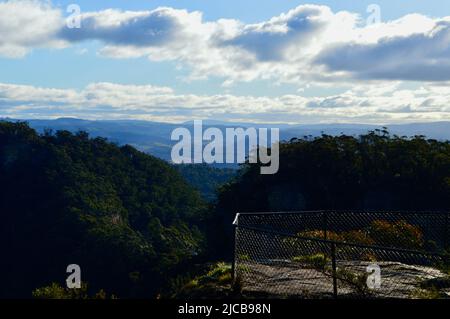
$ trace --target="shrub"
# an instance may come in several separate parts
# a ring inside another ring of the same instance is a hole
[[[249,256],[250,255],[244,254],[240,254],[238,257],[239,260],[240,258],[240,261],[249,261],[251,260]]]
[[[374,245],[410,249],[423,249],[426,243],[425,243],[421,229],[402,220],[395,222],[391,222],[383,220],[375,220],[367,228],[358,230],[353,230],[342,232],[327,231],[327,239],[332,241],[352,243],[366,245]],[[300,237],[316,239],[324,239],[324,234],[323,230],[307,230],[296,234]],[[295,238],[293,238],[286,241],[293,246],[297,245],[301,248],[302,241]],[[371,260],[377,259],[373,254],[368,254],[366,259]],[[427,247],[432,244],[427,243]]]
[[[353,243],[365,244],[370,245],[375,242],[368,236],[367,232],[360,230],[351,230],[353,231],[341,232],[339,233],[331,231],[327,231],[327,238],[328,240]],[[323,230],[307,230],[297,234],[298,236],[307,238],[324,239],[324,234]]]
[[[367,282],[367,274],[365,273],[360,273],[362,274],[352,272],[345,269],[338,269],[336,273],[336,276],[340,281],[345,283],[353,288],[359,296],[366,296],[370,295],[370,290],[368,289]]]
[[[217,299],[226,298],[235,293],[234,286],[238,280],[237,278],[233,284],[231,269],[231,265],[223,262],[219,262],[210,266],[209,269],[192,279],[179,289],[173,292],[173,294],[168,296],[171,298],[194,299],[208,298]],[[238,267],[245,267],[241,265]]]
[[[443,298],[440,291],[435,287],[431,287],[427,289],[425,289],[419,288],[412,292],[411,297],[415,299],[439,299]]]
[[[423,235],[420,229],[416,226],[409,224],[403,220],[392,223],[384,220],[376,220],[369,226],[369,235],[377,245],[410,249],[418,249],[422,248],[424,244]]]
[[[352,230],[354,231],[342,232],[341,236],[345,242],[362,244],[367,245],[372,245],[374,244],[374,240],[368,236],[367,232],[365,232],[361,230]]]
[[[229,273],[223,274],[218,277],[218,282],[220,285],[231,284],[232,282],[232,275],[229,271]]]
[[[32,294],[33,298],[38,299],[109,299],[105,291],[101,290],[96,293],[90,296],[88,290],[88,286],[86,283],[82,283],[81,288],[77,289],[71,289],[65,288],[56,283],[53,283],[48,286],[43,287],[33,290]],[[116,299],[115,295],[111,295],[110,299]]]
[[[313,268],[318,269],[324,269],[328,261],[328,258],[322,253],[317,253],[317,254],[305,256],[297,256],[293,258],[293,261],[296,262],[304,263],[312,266]]]
[[[297,234],[297,236],[301,237],[319,239],[324,239],[324,231],[322,230],[307,230]],[[328,240],[337,241],[343,241],[343,239],[341,235],[335,232],[329,231],[327,233],[327,238]]]
[[[218,263],[212,266],[207,274],[208,277],[216,279],[220,278],[222,276],[229,274],[231,274],[231,265],[223,262],[218,262]]]

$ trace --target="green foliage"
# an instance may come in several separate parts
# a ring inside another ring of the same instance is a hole
[[[329,260],[325,255],[326,254],[318,253],[317,254],[304,256],[297,256],[293,258],[293,262],[298,262],[304,264],[310,265],[312,268],[317,269],[324,269]]]
[[[377,242],[372,238],[370,237],[367,231],[363,230],[353,230],[351,231],[343,232],[341,233],[342,241],[350,243],[357,243],[367,245],[373,245]]]
[[[204,164],[180,164],[174,166],[187,181],[202,194],[203,198],[209,202],[212,202],[216,200],[216,190],[222,185],[232,180],[237,174],[237,170],[229,168],[219,168]]]
[[[240,262],[245,261],[250,261],[251,259],[249,255],[247,254],[239,254],[238,256],[238,260],[242,261]]]
[[[357,273],[344,269],[337,269],[336,274],[336,278],[347,285],[351,286],[356,292],[356,296],[367,296],[371,294],[370,290],[367,285],[367,281],[368,275],[367,273]]]
[[[325,239],[325,234],[323,230],[307,230],[296,234],[300,237],[310,238],[321,239]],[[327,238],[328,240],[339,241],[343,241],[343,236],[339,233],[334,232],[330,231],[327,231]]]
[[[174,293],[172,297],[179,298],[221,298],[229,297],[235,293],[233,289],[232,282],[231,265],[223,262],[219,262],[210,266],[206,271],[206,272],[190,280]]]
[[[439,290],[435,287],[431,287],[427,289],[425,289],[419,288],[414,291],[413,292],[411,295],[412,298],[417,299],[441,299],[444,297]]]
[[[251,268],[247,265],[245,265],[239,264],[241,265],[237,265],[237,271],[240,272],[251,272]]]
[[[229,274],[231,274],[231,265],[223,262],[218,262],[220,263],[217,263],[213,266],[211,268],[207,274],[206,276],[212,279],[218,279],[223,276]]]
[[[421,229],[402,220],[394,222],[390,222],[382,220],[374,220],[368,228],[339,232],[327,231],[327,239],[332,241],[354,243],[366,245],[374,245],[390,247],[395,247],[407,249],[421,249],[424,245],[423,235]],[[321,230],[307,230],[296,234],[300,237],[309,238],[324,239],[324,232]],[[292,244],[295,244],[296,240],[291,238]]]
[[[206,205],[198,193],[190,187],[173,167],[163,161],[140,152],[129,146],[120,147],[102,138],[91,138],[84,132],[73,134],[66,131],[50,132],[40,135],[23,123],[0,122],[0,246],[3,261],[0,265],[0,272],[9,274],[3,280],[0,297],[29,297],[32,290],[54,280],[64,280],[66,266],[75,262],[81,266],[83,277],[94,290],[105,289],[123,297],[156,295],[171,275],[172,269],[202,253],[205,248],[204,232],[207,215]]]
[[[88,286],[86,283],[82,283],[81,288],[77,289],[72,289],[64,288],[56,283],[52,283],[51,285],[35,289],[32,293],[33,298],[38,299],[109,299],[105,291],[101,290],[94,294],[90,296],[88,290]],[[116,299],[114,295],[110,295],[110,299]]]
[[[381,246],[396,247],[408,249],[421,249],[424,244],[423,236],[419,227],[409,224],[404,221],[399,221],[392,223],[385,221],[379,220],[373,222],[370,226],[368,231],[370,238],[372,238],[376,244]]]

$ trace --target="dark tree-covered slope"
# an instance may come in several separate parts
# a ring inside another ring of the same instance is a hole
[[[237,169],[227,168],[220,168],[205,164],[176,164],[174,166],[187,181],[190,184],[202,194],[203,198],[209,202],[212,202],[216,200],[217,189],[222,185],[232,180],[237,174]]]
[[[40,135],[23,123],[0,122],[0,240],[2,284],[0,290],[0,297],[30,297],[33,289],[53,282],[64,282],[68,264],[80,264],[82,271],[82,279],[93,289],[104,289],[121,297],[136,296],[151,296],[158,292],[173,269],[200,253],[205,245],[201,229],[205,215],[205,206],[198,193],[188,186],[176,170],[163,161],[142,153],[129,146],[119,147],[101,138],[90,139],[87,134],[82,132],[75,134],[65,131]]]

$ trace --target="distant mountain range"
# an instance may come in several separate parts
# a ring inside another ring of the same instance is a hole
[[[192,130],[193,121],[177,124],[136,120],[85,120],[73,118],[60,118],[52,120],[22,120],[29,123],[31,127],[40,132],[47,130],[87,131],[93,137],[101,136],[119,144],[129,144],[140,150],[166,160],[170,159],[171,146],[176,142],[171,140],[171,132],[178,127],[185,127]],[[303,125],[269,124],[232,123],[209,120],[204,120],[204,128],[213,126],[223,130],[228,127],[257,127],[280,128],[280,140],[289,140],[296,137],[300,138],[304,136],[318,136],[323,133],[331,135],[345,134],[350,135],[358,135],[366,133],[370,130],[381,129],[383,125],[353,124],[325,124]],[[392,134],[403,136],[423,135],[429,138],[441,140],[450,140],[450,122],[434,122],[430,123],[420,123],[385,125]],[[2,120],[18,121],[14,119],[4,119]]]

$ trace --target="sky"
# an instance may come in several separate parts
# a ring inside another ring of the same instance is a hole
[[[278,0],[188,0],[159,1],[151,0],[79,1],[0,0],[0,116],[20,119],[74,117],[89,119],[138,119],[169,122],[180,122],[196,119],[273,123],[375,123],[379,124],[440,121],[450,121],[450,2],[445,0],[375,1],[356,0],[310,1]]]

